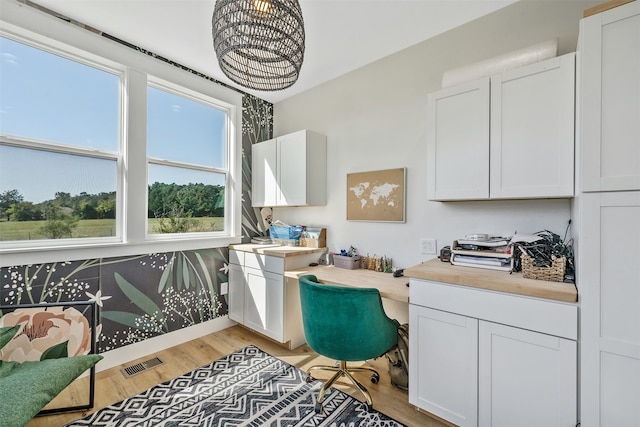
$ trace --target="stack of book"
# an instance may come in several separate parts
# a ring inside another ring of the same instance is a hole
[[[466,238],[453,241],[450,263],[454,265],[465,266],[489,269],[505,271],[511,271],[513,268],[513,258],[511,248],[509,245],[510,238],[498,237],[483,237],[479,238]]]

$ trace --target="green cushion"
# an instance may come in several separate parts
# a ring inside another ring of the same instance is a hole
[[[20,324],[12,326],[4,327],[0,327],[0,350],[13,338],[20,328]]]
[[[45,406],[81,374],[101,360],[104,356],[92,354],[85,355],[21,363],[0,361],[0,419],[3,427],[21,427],[25,425]]]

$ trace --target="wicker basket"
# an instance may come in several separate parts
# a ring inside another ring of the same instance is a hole
[[[551,267],[538,267],[533,265],[534,259],[523,252],[521,254],[521,261],[523,277],[531,279],[550,281],[559,282],[563,282],[566,268],[566,257],[554,257]]]

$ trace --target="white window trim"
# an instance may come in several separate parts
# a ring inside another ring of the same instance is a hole
[[[85,243],[84,238],[81,246],[72,245],[70,241],[60,241],[57,247],[32,247],[0,249],[0,266],[7,266],[68,260],[134,255],[138,254],[223,247],[241,241],[241,206],[242,200],[241,172],[242,94],[212,82],[55,17],[14,0],[3,0],[0,22],[0,33],[13,38],[28,40],[79,59],[99,63],[114,69],[124,69],[123,123],[123,159],[119,176],[126,191],[121,191],[125,198],[119,201],[124,213],[122,223],[122,241],[114,242]],[[229,167],[225,206],[225,230],[229,230],[225,237],[197,237],[185,236],[181,239],[163,240],[147,240],[146,235],[146,165],[146,145],[146,103],[134,101],[146,100],[147,75],[217,100],[228,110],[228,127],[231,138],[228,149]],[[133,140],[145,142],[134,144]]]
[[[232,113],[229,109],[228,105],[222,104],[213,98],[205,96],[201,93],[186,89],[175,85],[170,82],[159,79],[152,76],[148,76],[147,81],[147,88],[150,87],[181,97],[212,106],[226,112],[227,117]],[[230,174],[228,170],[233,161],[233,154],[228,148],[225,153],[224,165],[223,168],[219,168],[196,165],[190,165],[185,162],[179,162],[147,156],[146,161],[147,168],[150,164],[177,167],[181,168],[187,166],[194,170],[199,170],[207,172],[211,172],[220,173],[225,175],[225,188],[229,188],[230,180]],[[210,236],[210,233],[167,234],[160,234],[148,233],[148,217],[145,225],[146,237],[146,241],[162,241],[189,238],[200,238]],[[227,220],[230,215],[230,210],[226,204],[229,200],[225,198],[225,221],[224,226],[226,231],[232,224]],[[229,131],[227,134],[226,148],[233,146],[233,139]],[[148,192],[146,195],[147,204],[144,212],[148,212]],[[233,125],[233,120],[228,120],[225,126]],[[148,191],[148,180],[146,189]],[[222,232],[214,232],[220,234]]]

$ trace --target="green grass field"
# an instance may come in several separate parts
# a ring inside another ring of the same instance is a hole
[[[0,241],[33,240],[45,239],[46,237],[38,232],[38,229],[46,223],[46,221],[0,221]],[[114,219],[97,219],[93,220],[80,220],[77,226],[73,230],[72,238],[105,237],[114,236],[116,231],[116,224]],[[222,231],[224,226],[224,218],[212,217],[204,217],[202,218],[194,218],[197,223],[198,230],[193,231]],[[149,219],[149,230],[153,233],[157,219]]]

